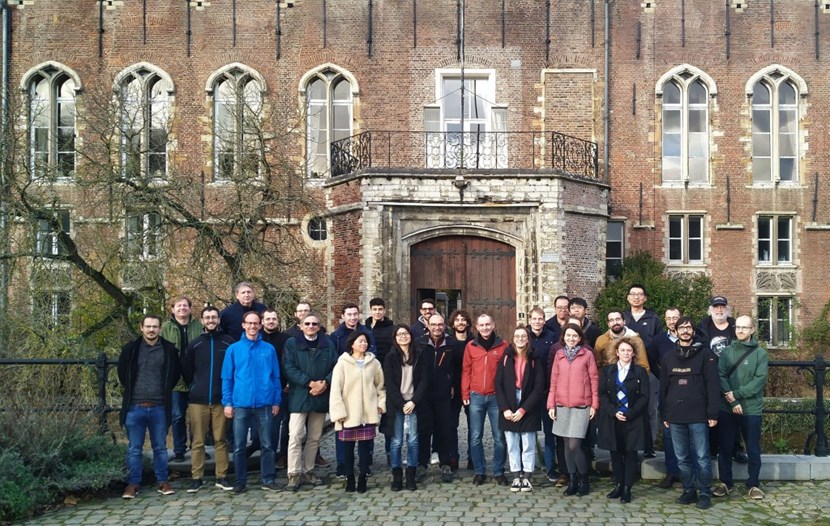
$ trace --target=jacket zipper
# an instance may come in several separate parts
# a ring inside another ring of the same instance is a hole
[[[208,405],[212,405],[212,389],[214,369],[214,340],[213,335],[210,335],[210,366],[209,373],[210,371],[209,382]]]

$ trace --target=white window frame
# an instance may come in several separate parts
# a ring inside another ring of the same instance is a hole
[[[60,242],[58,235],[48,220],[42,219],[37,221],[35,236],[35,254],[42,257],[52,257],[66,254],[66,249]],[[71,224],[70,211],[67,209],[61,209],[52,211],[57,214],[61,225],[65,232],[71,233]]]
[[[127,214],[125,218],[125,248],[127,261],[147,261],[159,259],[162,254],[162,220],[159,213],[148,211],[135,211]],[[140,227],[134,229],[132,225]]]
[[[746,83],[745,92],[749,100],[751,125],[750,134],[752,149],[752,170],[751,179],[752,185],[760,186],[777,185],[799,185],[801,180],[800,174],[802,150],[802,131],[800,123],[807,108],[800,102],[808,93],[807,83],[792,70],[778,64],[773,64],[752,75]],[[755,111],[767,113],[770,127],[768,132],[754,132]],[[785,84],[789,84],[795,92],[795,103],[785,105],[779,102],[781,87]],[[794,120],[795,130],[790,132],[781,132],[781,114],[785,111],[795,113]],[[760,83],[770,92],[770,104],[758,104],[754,99],[755,86]],[[780,167],[781,159],[793,159],[793,179],[782,179]],[[792,153],[787,155],[782,152],[782,138],[785,134],[793,137]],[[769,150],[769,155],[757,155],[756,151],[761,145],[761,135],[769,135],[766,146]],[[756,160],[769,159],[769,170],[762,173],[756,166]]]
[[[709,185],[711,180],[711,145],[712,135],[711,120],[712,100],[717,94],[717,86],[713,78],[697,67],[687,64],[682,64],[666,72],[656,83],[655,92],[660,101],[660,115],[663,128],[660,139],[661,153],[661,183],[666,186],[683,185],[695,185],[700,186]],[[666,179],[663,171],[667,158],[664,154],[666,137],[665,116],[667,111],[677,111],[680,115],[680,149],[679,156],[670,156],[678,159],[680,171],[678,179]],[[705,132],[690,132],[690,111],[705,111],[704,120]],[[693,84],[699,82],[706,92],[705,102],[692,104],[689,100],[689,91]],[[674,84],[680,91],[680,102],[669,104],[664,101],[664,92],[668,84]],[[692,134],[699,134],[703,136],[704,151],[702,155],[691,155]],[[703,159],[703,174],[692,173],[692,159]]]
[[[771,214],[759,213],[756,218],[756,235],[755,239],[756,255],[756,261],[759,266],[794,266],[795,216],[791,214]],[[787,232],[782,236],[780,220],[788,220]],[[767,223],[767,229],[770,237],[761,237],[761,231],[762,223]],[[784,259],[780,259],[783,245],[786,245]],[[767,249],[765,257],[762,244],[766,245]]]
[[[792,329],[794,325],[795,297],[784,295],[782,296],[758,296],[756,302],[757,318],[757,338],[771,347],[786,347],[792,339]],[[782,306],[785,313],[783,317],[781,316]]]
[[[669,265],[700,265],[705,263],[705,238],[706,218],[704,213],[670,213],[667,214],[666,223],[667,249],[667,260]],[[673,220],[679,220],[681,230],[679,235],[673,236],[671,230]],[[672,243],[680,243],[680,258],[672,257]],[[700,255],[699,259],[691,259],[692,246],[695,242],[698,246]],[[699,233],[699,237],[691,237],[692,223],[698,223]]]

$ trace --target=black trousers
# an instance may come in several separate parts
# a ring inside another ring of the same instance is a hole
[[[347,441],[343,442],[344,452],[345,475],[354,475],[355,451],[355,445],[357,443],[359,472],[360,475],[365,475],[368,470],[370,462],[372,447],[375,441],[371,440],[363,440],[355,442]]]
[[[432,416],[432,425],[430,431],[419,433],[419,466],[429,466],[431,453],[434,451],[438,453],[440,465],[450,465],[453,440],[457,445],[457,427],[451,411],[450,399],[442,399],[425,401]]]
[[[636,476],[636,472],[638,464],[638,451],[634,451],[626,450],[626,436],[629,431],[627,423],[618,421],[615,421],[616,450],[610,452],[612,464],[612,470],[615,482],[629,487],[633,485]],[[641,420],[648,422],[648,419],[641,417]]]

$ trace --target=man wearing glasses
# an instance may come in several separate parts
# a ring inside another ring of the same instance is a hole
[[[429,326],[429,320],[432,315],[435,314],[435,299],[427,298],[421,301],[420,308],[420,316],[410,328],[410,329],[414,336],[416,342],[422,338],[428,337],[430,333]]]
[[[263,340],[260,332],[261,324],[261,314],[252,310],[243,315],[241,324],[244,331],[240,339],[227,349],[222,368],[222,403],[226,417],[233,420],[234,449],[233,456],[236,478],[233,490],[236,494],[247,491],[247,460],[246,449],[248,432],[253,425],[257,426],[261,444],[260,463],[263,490],[274,491],[279,489],[275,482],[275,455],[271,437],[273,419],[279,412],[281,400],[280,372],[275,348]]]
[[[333,369],[338,359],[334,346],[325,335],[320,333],[320,321],[317,315],[310,313],[300,323],[302,337],[290,337],[285,345],[283,360],[285,378],[289,385],[288,402],[289,421],[288,472],[288,482],[286,489],[290,491],[297,491],[302,484],[317,486],[323,483],[313,472],[326,414],[329,408],[329,389]]]
[[[552,333],[553,340],[558,342],[560,338],[562,328],[567,322],[570,316],[570,302],[569,297],[562,295],[556,297],[554,301],[555,315],[546,321],[545,325]]]
[[[692,318],[683,316],[675,323],[678,339],[674,350],[663,355],[661,366],[660,388],[663,425],[669,430],[677,458],[684,492],[675,500],[682,505],[697,502],[697,508],[707,509],[711,506],[712,486],[712,474],[709,439],[709,428],[717,426],[721,391],[718,378],[717,358],[700,343],[694,341],[695,330]]]

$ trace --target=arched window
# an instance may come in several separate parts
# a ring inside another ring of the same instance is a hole
[[[168,165],[168,125],[170,96],[173,90],[172,83],[167,75],[145,65],[141,65],[121,75],[117,81],[120,113],[121,139],[121,156],[122,176],[130,178],[139,178],[161,179],[166,177]]]
[[[753,77],[750,91],[752,114],[752,175],[753,183],[789,183],[798,182],[799,122],[799,96],[805,92],[806,86],[792,75],[778,69]]]
[[[353,95],[355,87],[347,74],[341,73],[330,68],[325,68],[308,76],[305,85],[307,123],[306,131],[307,143],[307,165],[308,175],[315,178],[324,177],[330,170],[330,146],[332,142],[350,137],[353,133]]]
[[[29,153],[29,169],[33,179],[56,181],[73,177],[75,169],[75,152],[76,117],[75,94],[80,84],[74,72],[55,63],[48,63],[40,67],[29,71],[24,77],[25,89],[28,95]]]
[[[264,88],[264,84],[258,74],[240,65],[233,65],[212,77],[214,150],[214,180],[235,180],[259,176],[264,149],[262,122],[261,118]]]
[[[705,73],[691,66],[684,65],[669,72],[660,79],[657,89],[658,95],[662,95],[662,183],[691,183],[704,184],[709,182],[709,104],[710,92],[714,94],[714,83]]]

